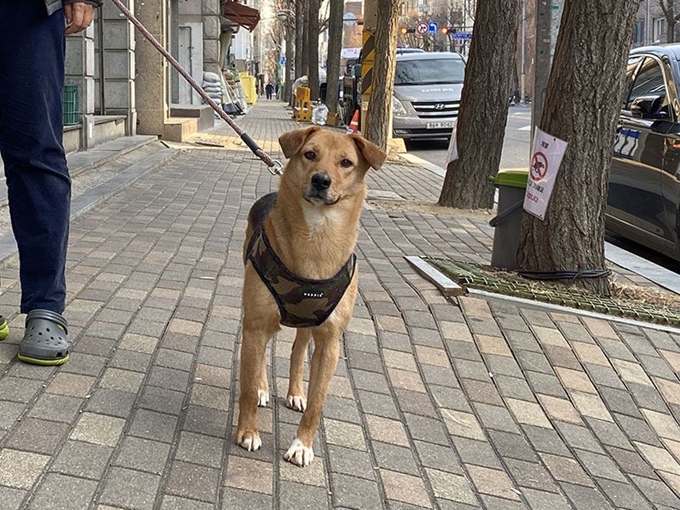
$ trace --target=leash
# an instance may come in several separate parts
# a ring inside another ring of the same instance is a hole
[[[188,82],[192,87],[211,108],[235,131],[250,150],[267,165],[268,169],[272,175],[281,175],[283,166],[281,162],[273,159],[261,149],[257,143],[233,121],[225,111],[211,98],[207,94],[199,84],[186,72],[178,61],[169,53],[128,9],[118,0],[111,0],[123,14],[140,32]]]

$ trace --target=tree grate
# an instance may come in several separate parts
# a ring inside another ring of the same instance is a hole
[[[466,290],[473,289],[568,307],[658,324],[680,327],[680,310],[664,308],[612,298],[599,297],[581,290],[533,280],[527,280],[516,274],[469,262],[453,261],[449,259],[430,257],[423,257],[424,261],[443,273],[449,278]]]

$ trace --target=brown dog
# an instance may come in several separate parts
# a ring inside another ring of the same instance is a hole
[[[339,134],[314,126],[282,134],[279,139],[284,155],[290,159],[281,178],[279,192],[261,198],[251,207],[244,246],[245,276],[243,290],[243,339],[241,351],[239,414],[236,442],[246,450],[258,450],[261,445],[257,422],[257,407],[267,405],[269,398],[265,353],[268,341],[280,328],[280,324],[298,328],[291,355],[289,387],[286,402],[288,407],[304,412],[293,442],[284,458],[299,466],[307,466],[313,459],[313,440],[319,424],[321,411],[339,356],[339,341],[351,318],[358,286],[358,279],[353,252],[357,241],[360,215],[366,194],[365,175],[370,167],[378,169],[387,157],[382,150],[359,136]],[[308,342],[313,338],[315,347],[311,361],[308,396],[304,396],[303,369]]]

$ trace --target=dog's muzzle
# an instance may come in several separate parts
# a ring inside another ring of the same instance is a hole
[[[328,174],[321,172],[312,175],[310,186],[307,193],[307,200],[313,203],[319,203],[328,204],[333,202],[329,192],[330,187],[332,183],[331,177]]]

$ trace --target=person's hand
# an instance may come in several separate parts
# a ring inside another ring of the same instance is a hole
[[[64,6],[64,10],[67,26],[65,33],[65,35],[75,34],[87,28],[93,21],[95,13],[95,9],[93,5],[81,2],[75,2],[77,3],[65,4]]]

